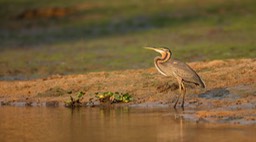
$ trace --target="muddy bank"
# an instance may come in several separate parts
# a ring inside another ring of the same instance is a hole
[[[123,105],[149,107],[168,107],[172,108],[173,103],[178,93],[178,85],[176,81],[173,77],[166,78],[158,73],[154,67],[149,69],[131,70],[108,72],[100,72],[76,75],[70,75],[66,76],[56,75],[40,79],[25,81],[0,81],[0,99],[1,105],[36,106],[63,106],[65,101],[69,99],[70,96],[74,96],[81,91],[85,93],[82,103],[86,104],[93,97],[96,92],[104,92],[108,91],[128,93],[132,95],[134,99],[131,103],[117,105]],[[190,66],[195,69],[205,82],[207,86],[206,90],[199,89],[192,85],[187,85],[187,93],[185,105],[185,111],[181,111],[180,116],[193,121],[200,122],[228,123],[245,124],[256,124],[256,59],[244,59],[234,60],[217,60],[206,62],[197,62],[189,63]]]

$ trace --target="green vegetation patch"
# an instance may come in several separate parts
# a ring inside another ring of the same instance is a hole
[[[81,100],[82,100],[85,93],[84,92],[81,92],[77,93],[76,97],[74,97],[70,96],[70,99],[64,102],[66,107],[71,107],[71,108],[79,106],[81,106],[82,102],[81,104]]]
[[[114,92],[104,92],[102,93],[97,93],[96,92],[95,97],[98,98],[100,102],[104,102],[117,103],[122,102],[127,103],[133,100],[132,96],[128,93],[123,93],[125,94],[117,92],[112,93]]]
[[[85,93],[83,92],[78,92],[76,96],[74,97],[70,96],[70,97],[71,98],[64,102],[66,107],[75,108],[73,107],[90,106],[92,107],[96,105],[94,104],[99,101],[99,102],[104,104],[105,103],[111,104],[116,103],[127,103],[132,101],[133,100],[132,96],[128,93],[110,92],[95,93],[94,97],[89,99],[89,102],[85,102],[83,103],[81,102]]]

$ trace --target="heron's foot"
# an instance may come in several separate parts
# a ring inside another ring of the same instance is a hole
[[[173,107],[175,110],[176,108],[176,107],[179,101],[177,100],[180,98],[177,98]]]
[[[182,108],[182,111],[186,110],[183,108],[185,107],[180,107]]]
[[[182,110],[184,110],[184,103],[182,103],[181,106]]]
[[[184,104],[181,104],[181,108],[184,112]],[[177,103],[172,107],[176,110],[177,110],[176,105],[177,107]]]
[[[176,111],[176,102],[175,105],[173,107]]]

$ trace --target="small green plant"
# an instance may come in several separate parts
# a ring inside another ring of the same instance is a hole
[[[79,94],[78,92],[76,96],[74,99],[71,95],[69,100],[64,102],[66,107],[74,107],[82,105],[81,104],[81,100],[82,100],[85,93],[83,92],[79,92]]]
[[[99,100],[102,103],[123,103],[127,103],[133,100],[132,96],[128,93],[111,92],[95,93],[95,97],[94,98],[90,98],[89,102],[82,104],[81,101],[82,100],[85,93],[84,92],[80,92],[78,93],[77,93],[76,97],[74,97],[70,96],[70,99],[64,102],[66,107],[71,107],[71,108],[83,106],[94,106],[95,101]]]
[[[132,96],[130,94],[126,93],[122,94],[124,93],[114,92],[115,93],[111,92],[105,92],[101,93],[95,93],[95,97],[98,98],[100,102],[104,102],[117,103],[122,102],[127,103],[133,100]]]

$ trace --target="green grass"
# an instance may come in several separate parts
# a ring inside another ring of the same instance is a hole
[[[3,79],[9,76],[24,77],[39,77],[51,74],[59,74],[82,73],[94,71],[106,71],[126,69],[148,68],[153,66],[153,58],[158,54],[143,49],[142,46],[166,46],[172,49],[174,57],[187,62],[205,60],[236,58],[256,58],[256,45],[255,41],[256,33],[256,1],[252,0],[226,0],[222,1],[208,0],[204,1],[198,0],[164,1],[151,0],[145,1],[126,1],[112,0],[108,1],[98,0],[94,1],[90,0],[85,1],[79,0],[72,1],[66,0],[44,1],[36,2],[32,0],[0,0],[0,15],[3,19],[0,25],[0,76]],[[64,17],[58,18],[44,18],[36,17],[32,19],[16,19],[15,16],[27,9],[54,7],[67,7],[76,8],[82,5],[89,6],[89,8],[81,8],[70,14]]]

